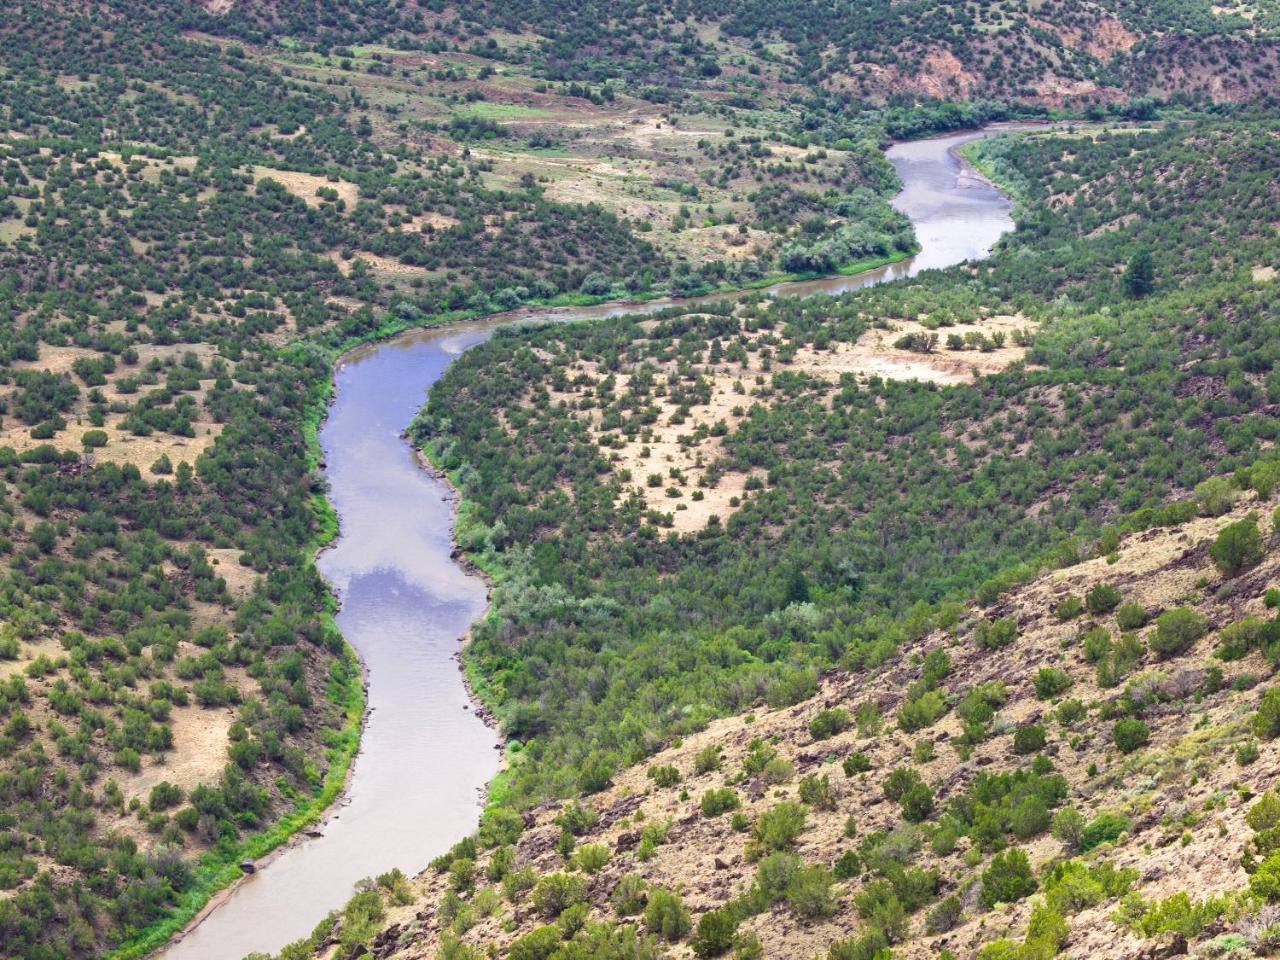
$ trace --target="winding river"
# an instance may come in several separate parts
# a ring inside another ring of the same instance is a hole
[[[486,585],[451,559],[452,499],[448,487],[422,469],[401,434],[450,362],[502,324],[534,316],[566,320],[660,310],[674,301],[657,300],[639,304],[610,303],[588,308],[530,309],[486,320],[415,332],[349,352],[336,367],[336,396],[320,435],[331,499],[341,519],[341,537],[317,562],[342,602],[337,624],[368,666],[370,714],[348,788],[315,838],[289,846],[241,883],[183,937],[158,954],[168,960],[237,960],[252,951],[273,952],[308,933],[327,911],[346,902],[356,881],[397,866],[410,875],[476,826],[486,785],[498,768],[498,739],[472,711],[455,657],[461,637],[486,608]],[[835,294],[988,255],[994,242],[1012,227],[1009,200],[960,161],[954,150],[967,140],[1009,128],[997,128],[896,145],[888,153],[905,187],[892,203],[912,219],[922,248],[912,259],[853,276],[777,285],[767,291],[775,295]]]

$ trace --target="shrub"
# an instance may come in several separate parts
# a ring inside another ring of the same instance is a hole
[[[691,943],[695,955],[701,958],[715,957],[724,954],[732,947],[737,921],[732,913],[726,909],[708,911],[699,920],[696,931]]]
[[[849,850],[841,854],[833,866],[833,874],[837,880],[849,880],[861,874],[861,862],[856,852]]]
[[[605,866],[610,858],[610,848],[603,844],[584,844],[575,851],[573,858],[573,863],[586,874],[595,874]]]
[[[1017,728],[1014,734],[1013,743],[1013,750],[1021,756],[1039,751],[1044,747],[1046,740],[1045,728],[1038,724],[1026,724]]]
[[[899,709],[897,716],[898,724],[901,730],[910,733],[929,727],[947,712],[947,700],[940,690],[927,690],[914,699],[905,701]]]
[[[833,880],[831,872],[821,865],[801,867],[794,871],[786,890],[786,900],[791,909],[801,917],[812,918],[829,915],[834,912],[836,904],[831,891]]]
[[[1084,605],[1080,598],[1073,595],[1069,595],[1059,602],[1055,608],[1055,615],[1060,622],[1067,622],[1079,616],[1084,611]]]
[[[926,785],[922,783],[916,783],[909,787],[901,797],[900,804],[903,817],[907,822],[918,823],[928,819],[934,809],[934,798],[932,790]]]
[[[1087,714],[1087,709],[1082,701],[1076,698],[1072,698],[1064,701],[1059,705],[1056,711],[1056,717],[1059,724],[1064,727],[1070,727],[1083,718]]]
[[[702,815],[709,818],[737,809],[740,805],[740,800],[735,791],[730,788],[716,788],[705,791],[701,800],[700,807]]]
[[[669,788],[679,784],[681,777],[677,768],[670,765],[654,765],[649,767],[647,775],[659,788]]]
[[[885,960],[890,956],[888,940],[879,929],[871,929],[859,936],[833,942],[829,949],[828,960]]]
[[[813,740],[823,740],[847,730],[851,724],[851,717],[847,711],[839,708],[820,710],[811,720],[809,724],[809,733]]]
[[[950,895],[938,903],[926,916],[925,925],[926,933],[932,936],[947,932],[958,926],[963,917],[963,908],[958,897],[954,895]]]
[[[1047,868],[1042,880],[1047,905],[1060,914],[1076,913],[1097,905],[1105,900],[1125,895],[1138,874],[1133,868],[1117,869],[1107,860],[1090,866],[1078,860],[1057,861]]]
[[[1098,583],[1086,593],[1085,602],[1086,608],[1095,616],[1108,613],[1116,608],[1122,600],[1122,595],[1116,587],[1108,583]]]
[[[900,801],[910,788],[922,783],[919,774],[910,768],[898,767],[893,770],[886,778],[882,786],[883,796],[892,801]]]
[[[825,810],[833,810],[836,805],[835,796],[831,788],[828,775],[824,774],[820,777],[816,774],[809,774],[802,779],[799,785],[799,799],[806,805]]]
[[[857,773],[866,772],[871,769],[871,759],[861,752],[855,752],[846,757],[842,764],[843,772],[848,776],[852,776]]]
[[[1071,676],[1060,668],[1046,667],[1041,669],[1033,676],[1033,684],[1037,698],[1046,700],[1056,697],[1070,689],[1073,684]]]
[[[1050,814],[1046,802],[1040,796],[1030,795],[1021,799],[1009,814],[1009,829],[1018,840],[1027,840],[1042,833],[1050,826]]]
[[[1253,517],[1248,517],[1229,524],[1221,530],[1208,552],[1221,573],[1227,576],[1232,576],[1247,568],[1255,565],[1262,559],[1263,553],[1261,537]]]
[[[513,941],[508,949],[507,956],[508,960],[545,960],[558,949],[563,938],[563,932],[560,927],[553,925],[537,928]]]
[[[986,649],[998,649],[1010,645],[1018,636],[1017,623],[1013,619],[1005,617],[994,621],[984,621],[979,623],[975,631],[975,639],[979,646]]]
[[[1147,623],[1147,612],[1143,606],[1136,602],[1132,601],[1122,604],[1116,611],[1117,624],[1121,630],[1137,630]]]
[[[854,907],[870,928],[879,931],[887,942],[896,942],[905,936],[907,929],[907,912],[897,895],[892,884],[886,880],[875,880],[853,896]]]
[[[1250,878],[1249,885],[1250,891],[1256,896],[1270,902],[1280,902],[1280,852],[1273,854],[1257,866]]]
[[[647,900],[647,883],[643,878],[635,874],[626,874],[621,877],[610,895],[610,901],[616,913],[621,916],[630,916],[638,913],[645,908]]]
[[[1187,607],[1178,607],[1166,611],[1157,618],[1155,631],[1150,641],[1151,648],[1163,658],[1178,655],[1186,651],[1207,631],[1208,622],[1206,617]]]
[[[708,745],[702,749],[695,755],[694,764],[695,773],[700,775],[718,770],[721,764],[719,749],[714,745]]]
[[[535,911],[545,918],[554,919],[569,907],[577,903],[585,902],[587,898],[587,883],[585,878],[576,874],[553,873],[539,879],[533,889],[532,902]]]
[[[1052,817],[1052,835],[1061,842],[1070,852],[1079,849],[1086,824],[1084,817],[1076,809],[1068,807],[1060,810]]]
[[[1268,790],[1251,806],[1246,816],[1246,821],[1253,831],[1260,832],[1272,829],[1280,825],[1280,796],[1274,790]]]
[[[753,830],[753,846],[756,853],[784,850],[790,849],[799,835],[805,828],[806,814],[803,806],[793,801],[785,801],[762,813]]]
[[[1257,711],[1253,717],[1252,724],[1255,733],[1259,738],[1270,740],[1280,736],[1280,687],[1273,687],[1264,692]]]
[[[689,912],[679,895],[663,887],[655,887],[649,892],[648,901],[644,911],[645,925],[650,932],[672,942],[682,939],[690,930],[692,925]]]
[[[1026,855],[1020,848],[1011,848],[994,856],[989,867],[982,873],[981,898],[983,904],[989,908],[998,903],[1013,903],[1035,892],[1036,884]]]
[[[1124,754],[1129,754],[1149,744],[1149,728],[1145,722],[1136,718],[1125,718],[1117,721],[1113,729],[1113,741],[1118,750]]]
[[[1086,853],[1105,842],[1112,842],[1130,829],[1131,824],[1128,818],[1119,814],[1105,812],[1100,814],[1086,825],[1081,834],[1078,847],[1081,853]]]
[[[1197,485],[1195,489],[1195,494],[1201,513],[1206,516],[1220,516],[1230,511],[1234,498],[1234,491],[1230,481],[1223,477],[1211,477]]]

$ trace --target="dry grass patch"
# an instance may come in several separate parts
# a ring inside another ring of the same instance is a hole
[[[339,180],[330,180],[326,177],[294,171],[281,170],[256,165],[252,171],[255,184],[265,179],[271,179],[282,185],[288,192],[304,201],[309,206],[319,206],[323,201],[316,191],[323,189],[335,191],[340,199],[351,209],[359,199],[357,184]]]

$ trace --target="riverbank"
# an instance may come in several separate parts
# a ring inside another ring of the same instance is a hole
[[[316,383],[313,399],[302,429],[312,467],[325,465],[319,432],[332,412],[336,379],[347,364],[371,359],[368,346],[403,335],[424,336],[410,331],[460,331],[460,341],[477,342],[501,324],[526,319],[572,320],[630,312],[652,312],[662,307],[747,294],[781,286],[780,293],[800,295],[813,292],[835,293],[911,273],[914,257],[903,252],[864,269],[809,284],[818,289],[794,289],[795,280],[785,279],[766,285],[721,290],[698,297],[666,301],[659,295],[646,301],[599,300],[591,307],[525,307],[479,320],[472,312],[458,312],[430,317],[397,318],[359,336],[328,347],[309,343],[296,343],[281,349],[321,352],[328,375]],[[430,451],[414,451],[414,467],[421,472],[424,462],[432,465],[428,473],[450,489],[447,530],[450,556],[485,583],[485,604],[477,618],[493,617],[492,595],[506,574],[490,556],[464,551],[457,534],[468,504],[460,497],[457,476],[450,476],[432,461]],[[349,743],[341,783],[317,796],[307,819],[285,818],[275,828],[245,842],[247,847],[258,839],[258,857],[274,850],[273,858],[296,845],[288,842],[305,826],[319,818],[331,802],[344,795],[348,771],[355,756],[367,701],[362,695],[355,743]],[[450,657],[462,666],[459,675],[473,715],[492,726],[499,720],[494,708],[499,698],[462,649],[455,648]],[[198,927],[198,918],[209,917],[217,903],[227,902],[243,880],[237,867],[221,875],[223,887],[204,887],[204,904],[190,911],[186,921],[179,921],[176,914],[167,921],[171,932],[181,927],[188,933]],[[317,538],[314,545],[318,553],[333,543],[338,531],[338,512],[330,498],[316,495]],[[505,761],[496,773],[486,779],[483,793],[489,803],[501,803],[512,765],[519,762],[518,745],[508,744],[502,752]],[[353,645],[343,638],[352,658],[356,658]],[[465,632],[461,629],[449,638],[454,643]],[[259,882],[270,882],[271,876],[261,876]],[[160,946],[159,939],[148,939],[153,946]],[[136,952],[123,956],[141,956]]]

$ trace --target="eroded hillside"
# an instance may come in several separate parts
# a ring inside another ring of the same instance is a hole
[[[1269,956],[1277,935],[1274,842],[1280,799],[1269,792],[1280,769],[1280,695],[1267,681],[1279,652],[1280,550],[1274,528],[1275,463],[1237,476],[1268,496],[1214,479],[1163,525],[1127,535],[1094,559],[1049,572],[984,603],[953,606],[881,668],[824,675],[816,695],[796,705],[717,720],[616,775],[606,790],[579,802],[543,804],[520,818],[498,814],[406,888],[397,885],[373,931],[358,898],[334,930],[317,938],[316,955],[342,957],[361,942],[377,957],[763,956],[844,958],[964,956],[1153,957],[1191,950],[1198,955]]]

